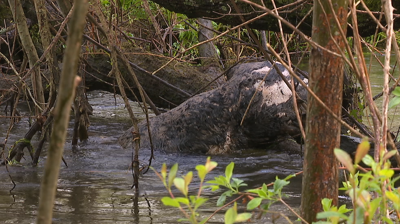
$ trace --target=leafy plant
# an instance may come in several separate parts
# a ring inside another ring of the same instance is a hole
[[[180,219],[180,221],[188,221],[191,223],[205,223],[212,217],[204,218],[198,221],[199,215],[198,210],[208,199],[201,196],[202,190],[208,188],[213,191],[224,190],[217,201],[217,206],[222,206],[222,208],[232,205],[232,207],[228,208],[225,213],[224,218],[227,224],[238,222],[243,222],[251,219],[252,213],[247,212],[243,213],[238,213],[238,206],[236,201],[243,196],[249,198],[246,208],[249,210],[259,209],[261,213],[267,212],[272,204],[279,201],[283,202],[282,198],[283,196],[282,191],[283,187],[289,184],[289,179],[296,175],[291,175],[283,179],[276,178],[275,182],[268,185],[264,184],[261,188],[250,189],[242,192],[238,189],[248,185],[241,180],[233,177],[234,162],[232,162],[225,168],[225,176],[221,175],[209,181],[205,182],[206,175],[217,166],[217,163],[212,161],[208,158],[205,165],[196,165],[197,175],[200,180],[199,189],[196,195],[189,195],[189,185],[193,178],[193,172],[188,172],[184,177],[175,177],[178,170],[178,164],[173,165],[168,174],[166,164],[162,165],[161,173],[155,171],[157,175],[163,183],[169,193],[170,197],[163,197],[162,201],[164,205],[179,208],[185,217],[184,219]],[[183,194],[183,197],[176,197],[172,191],[172,184]],[[228,197],[239,194],[239,197],[228,203],[225,203]],[[269,189],[270,186],[274,186]]]
[[[394,170],[390,168],[390,163],[388,159],[397,153],[397,150],[386,152],[382,146],[380,152],[380,159],[377,163],[368,153],[370,149],[370,145],[367,140],[363,140],[359,145],[355,153],[354,162],[348,153],[340,149],[335,149],[334,153],[337,158],[345,167],[350,173],[348,181],[344,182],[341,190],[346,190],[352,201],[353,209],[347,209],[345,204],[338,208],[332,205],[328,198],[322,201],[324,212],[318,213],[317,218],[327,220],[317,222],[318,224],[325,223],[342,223],[345,221],[348,223],[371,223],[374,221],[384,221],[388,223],[394,223],[387,214],[391,211],[396,215],[397,219],[400,219],[400,189],[393,186],[399,177],[392,179],[394,174]],[[359,165],[362,162],[371,169],[369,170],[365,169]],[[364,171],[363,173],[357,172],[357,169]],[[351,213],[347,215],[350,211]]]
[[[390,100],[389,105],[389,109],[398,105],[399,103],[400,105],[400,87],[395,87],[394,91],[391,93],[396,96]]]

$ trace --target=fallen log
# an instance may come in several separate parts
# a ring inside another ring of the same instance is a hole
[[[292,92],[269,62],[255,62],[237,65],[227,72],[227,76],[231,77],[227,83],[213,90],[196,95],[172,110],[150,119],[149,124],[155,149],[159,149],[169,151],[200,152],[214,154],[224,153],[247,148],[258,148],[267,146],[280,140],[286,139],[290,136],[299,136],[300,132],[293,106]],[[139,124],[141,149],[145,149],[150,147],[147,125],[144,121]],[[128,147],[132,141],[132,135],[133,127],[120,136],[119,143],[124,147]],[[304,100],[306,99],[306,90],[295,82],[298,96]],[[278,68],[290,83],[290,74],[281,64],[277,63]],[[306,83],[307,78],[302,77]]]

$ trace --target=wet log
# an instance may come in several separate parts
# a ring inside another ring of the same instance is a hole
[[[154,148],[168,151],[199,152],[214,154],[223,153],[248,148],[258,148],[265,147],[280,140],[286,139],[290,136],[299,136],[300,132],[293,106],[293,97],[290,89],[269,62],[255,62],[238,65],[232,68],[227,72],[227,76],[231,77],[227,83],[213,90],[194,96],[177,107],[156,117],[150,119],[149,125],[152,135]],[[145,120],[139,124],[140,132],[140,142],[142,150],[150,147],[149,138]],[[128,147],[132,141],[132,128],[124,133],[118,141],[124,147]],[[296,82],[297,93],[300,98],[306,99],[306,90]],[[280,64],[276,64],[284,77],[290,81],[289,72]],[[308,80],[304,78],[305,83]]]
[[[171,63],[154,75],[150,74],[168,62],[168,59],[161,55],[145,53],[138,50],[132,50],[133,53],[126,55],[130,61],[133,69],[139,81],[150,99],[154,102],[156,106],[164,108],[172,108],[180,104],[189,98],[199,90],[208,85],[212,81],[221,74],[206,71],[214,71],[207,66],[201,67],[196,66],[192,66],[185,63],[175,62]],[[107,55],[94,55],[86,59],[85,76],[85,84],[88,90],[102,90],[119,93],[114,76],[109,74],[111,67]],[[136,96],[140,95],[134,82],[125,68],[121,66],[120,69],[124,79],[128,85],[126,89],[126,93],[131,100],[137,101]],[[215,88],[220,84],[224,82],[223,76],[202,91],[206,91]],[[129,89],[130,87],[133,91],[133,94]]]
[[[185,1],[179,0],[151,0],[172,11],[184,14],[191,18],[204,18],[225,24],[238,25],[242,23],[242,21],[235,10],[234,2],[242,12],[242,16],[248,21],[264,13],[262,9],[242,1],[220,0],[208,0],[210,1],[198,0]],[[313,1],[307,0],[303,1],[295,0],[278,1],[274,1],[278,10],[280,16],[307,35],[311,37],[312,13],[307,15],[313,5]],[[369,36],[375,34],[376,25],[374,21],[366,12],[361,4],[357,7],[358,11],[358,19],[359,31],[361,36]],[[279,24],[276,18],[269,14],[250,23],[249,26],[255,29],[279,32]],[[381,2],[374,0],[365,0],[364,2],[378,21],[381,10]],[[394,22],[394,30],[400,29],[400,18],[399,14],[400,6],[400,1],[396,0],[392,0],[393,7],[397,10],[393,13],[397,13]],[[273,1],[267,0],[262,2],[268,9],[273,10]],[[283,26],[284,32],[291,33],[293,30],[284,24]],[[347,35],[353,35],[352,27],[348,27]],[[259,5],[261,1],[249,0]],[[384,21],[381,22],[385,25]]]

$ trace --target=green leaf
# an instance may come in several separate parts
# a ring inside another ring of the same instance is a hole
[[[242,186],[247,186],[247,185],[246,182],[245,184],[243,180],[236,178],[232,178],[232,187],[237,189]]]
[[[384,221],[389,224],[394,224],[393,220],[390,219],[386,217],[382,216],[381,219],[382,217],[382,221]]]
[[[202,220],[200,220],[202,221],[198,223],[200,224],[204,224],[210,219],[207,217]]]
[[[376,213],[378,207],[380,206],[382,199],[382,197],[380,197],[373,199],[370,203],[370,205],[368,211],[369,214],[375,214],[375,211]],[[370,215],[369,218],[370,222],[372,220],[374,216],[372,215]]]
[[[225,177],[223,176],[217,176],[219,177],[215,177],[214,180],[208,181],[205,183],[214,184],[215,184],[223,186],[227,186],[227,181]]]
[[[338,212],[342,213],[343,214],[347,213],[351,211],[352,211],[352,209],[348,209],[346,206],[346,204],[344,204],[340,206],[338,210]]]
[[[321,203],[323,207],[324,212],[325,211],[329,211],[331,207],[332,203],[332,199],[331,199],[326,198],[322,199]]]
[[[262,198],[253,198],[247,205],[247,210],[252,210],[259,206],[261,204],[262,200]]]
[[[393,156],[399,152],[395,149],[390,151],[389,151],[384,155],[382,160],[385,161],[392,157]]]
[[[189,200],[187,198],[181,197],[176,197],[175,200],[180,203],[187,205],[189,205]]]
[[[296,177],[296,175],[295,174],[291,174],[289,175],[285,178],[283,179],[287,181],[288,180],[294,177]]]
[[[196,169],[198,173],[199,179],[200,177],[201,182],[203,182],[207,173],[206,167],[203,165],[198,165],[197,164]]]
[[[336,157],[350,172],[350,173],[354,173],[355,171],[351,158],[346,152],[340,149],[336,148],[334,149],[334,153]]]
[[[367,154],[370,149],[370,144],[367,139],[363,139],[363,140],[358,146],[356,151],[355,160],[355,164],[358,164],[362,159]]]
[[[344,219],[346,219],[347,221],[348,217],[347,216],[339,212],[333,211],[323,211],[325,212],[321,212],[317,214],[317,219],[321,219],[334,218],[338,217]]]
[[[385,193],[386,197],[390,199],[393,203],[398,205],[399,203],[400,205],[400,199],[398,194],[397,196],[394,192],[390,191],[386,191]]]
[[[238,214],[236,217],[235,222],[245,222],[249,220],[252,216],[252,214],[250,213],[240,213],[242,214]]]
[[[181,193],[182,193],[186,196],[188,192],[187,191],[184,179],[179,177],[178,177],[176,178],[175,178],[173,182],[174,182],[175,187],[181,191]]]
[[[234,207],[229,208],[226,212],[224,217],[225,221],[225,224],[233,224],[235,222],[237,215],[237,210],[235,209],[236,207],[236,203],[235,201]]]
[[[163,182],[164,181],[166,180],[167,172],[167,165],[164,163],[163,163],[161,171],[161,174],[163,178]]]
[[[191,171],[189,172],[188,172],[186,176],[184,178],[185,184],[187,189],[189,187],[187,186],[191,183],[193,176],[193,172]]]
[[[198,208],[199,207],[204,204],[204,203],[208,201],[208,199],[200,197],[198,197],[195,202],[195,205],[194,210],[197,210]]]
[[[394,174],[394,170],[390,169],[384,169],[379,171],[379,175],[385,177],[386,179],[390,179]]]
[[[392,98],[389,103],[388,108],[390,109],[398,105],[399,103],[400,105],[400,97],[396,96],[397,97]]]
[[[282,180],[277,178],[274,183],[274,191],[276,194],[277,192],[280,197],[281,195],[282,188],[290,183],[289,181]]]
[[[210,187],[212,192],[216,191],[216,190],[220,189],[219,185],[212,185],[210,186],[204,186],[206,187]]]
[[[178,168],[178,164],[177,163],[173,165],[169,173],[168,178],[168,188],[170,189],[172,185],[174,179],[175,179],[177,172]]]
[[[224,205],[226,200],[226,195],[224,194],[222,194],[217,201],[217,206],[219,207]]]
[[[213,169],[218,165],[217,162],[211,161],[211,159],[212,158],[208,157],[205,165],[207,173],[211,171]]]
[[[395,87],[395,88],[392,92],[392,94],[396,96],[400,96],[400,87]]]
[[[160,200],[162,201],[164,205],[169,206],[175,207],[179,208],[180,206],[179,202],[174,199],[173,199],[169,197],[164,197]]]
[[[372,167],[375,162],[373,158],[371,158],[373,157],[367,154],[362,160],[364,164],[370,167]]]
[[[263,192],[267,192],[268,191],[268,187],[264,182],[263,185],[261,189]],[[285,180],[286,180],[286,179],[285,178]]]
[[[226,167],[225,172],[226,182],[229,183],[230,183],[230,180],[232,176],[234,165],[234,163],[232,162]]]
[[[264,191],[264,189],[260,189],[257,193],[258,193],[258,196],[264,199],[270,199],[270,197],[268,197],[268,190]]]

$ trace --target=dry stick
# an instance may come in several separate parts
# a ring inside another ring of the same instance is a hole
[[[62,23],[57,33],[50,44],[48,48],[44,51],[42,55],[39,59],[38,62],[35,63],[33,67],[29,69],[29,70],[22,78],[23,80],[27,79],[25,78],[32,73],[34,68],[37,66],[39,66],[50,50],[55,44],[59,39],[61,37],[61,33],[69,20],[72,14],[73,6],[70,11]]]
[[[280,56],[276,53],[272,47],[268,44],[267,46],[280,63],[287,69],[292,76],[296,78],[303,87],[307,89],[307,90],[316,100],[322,107],[330,113],[333,118],[337,120],[344,126],[350,130],[351,132],[360,137],[365,137],[360,132],[356,130],[345,122],[335,114],[327,107],[325,103],[321,101],[309,87],[303,81],[298,75],[294,73],[286,63],[286,62],[282,60]],[[309,39],[305,34],[300,31],[290,23],[282,18],[283,17],[278,16],[273,13],[271,15],[280,20],[287,26],[294,30],[297,33],[302,37],[312,46],[320,49],[332,54],[336,56],[341,56],[341,55],[326,49],[318,44]],[[252,5],[256,7],[264,10],[268,12],[273,12],[269,9],[261,6],[252,2],[245,0],[241,0],[241,1]]]
[[[184,96],[190,97],[192,95],[185,91],[171,84],[155,75],[151,75],[152,73],[131,62],[129,60],[128,63],[136,69],[148,75],[152,78],[175,90],[180,94]],[[88,36],[84,34],[84,38],[96,45],[108,53],[112,52],[106,47],[102,45]]]
[[[245,3],[249,4],[258,8],[264,11],[271,16],[275,17],[275,19],[279,20],[285,25],[292,30],[293,30],[307,42],[312,46],[315,48],[317,48],[327,52],[335,56],[336,56],[340,57],[341,55],[326,48],[311,40],[309,37],[299,30],[299,29],[289,22],[282,17],[273,12],[274,11],[255,3],[248,0],[239,0]],[[261,17],[262,16],[257,16],[251,20],[251,22],[255,19],[257,19]],[[247,24],[250,22],[248,21],[245,23]],[[264,15],[266,14],[261,14]]]
[[[100,7],[97,1],[94,6],[95,11],[97,11],[101,24],[105,27],[99,26],[99,27],[108,34],[104,37],[106,37],[108,42],[111,46],[110,58],[112,67],[111,71],[109,72],[110,76],[113,75],[115,76],[120,92],[125,104],[134,127],[134,132],[132,132],[134,145],[132,144],[135,154],[133,155],[132,162],[133,178],[133,182],[132,189],[134,186],[137,194],[139,191],[139,166],[138,153],[140,145],[140,139],[136,136],[139,136],[138,123],[138,119],[136,118],[130,105],[126,94],[118,64],[118,53],[114,47],[116,43],[115,36],[115,31],[111,30],[111,17],[110,15],[109,27],[106,27],[107,22],[101,11]]]
[[[351,68],[352,66],[353,71],[356,73],[360,83],[364,83],[362,82],[365,81],[365,77],[364,74],[366,73],[361,73],[359,70],[361,67],[356,66],[355,60],[351,50],[349,44],[346,44],[345,46],[348,54],[349,54],[350,61],[348,60],[344,52],[340,50],[342,57]],[[340,34],[341,34],[342,38],[346,39],[346,36],[344,32],[341,27],[342,26],[338,26]],[[368,85],[362,85],[364,92],[369,93],[371,93],[370,88],[368,90]],[[338,18],[335,14],[334,18],[336,23],[339,24]],[[331,7],[333,7],[332,3],[333,2],[329,1]],[[338,45],[338,43],[333,39],[335,44]],[[366,133],[368,132],[364,132],[371,137],[373,137]],[[359,126],[357,121],[356,125]],[[359,37],[358,34],[356,37],[360,38]],[[324,10],[325,16],[326,14]],[[333,12],[334,14],[336,13],[334,12]]]
[[[345,52],[341,51],[342,58],[346,61],[346,62],[355,72],[361,84],[361,79],[362,79],[357,66],[356,66],[354,58],[349,44],[346,44],[345,46],[347,51],[350,56],[350,61],[348,61],[346,56]],[[367,130],[363,128],[359,122],[354,119],[344,108],[342,108],[348,118],[349,118],[355,123],[357,127],[361,130],[368,136],[373,140],[373,136]],[[346,36],[343,31],[341,27],[341,26],[338,25],[339,31],[343,39],[344,38],[345,40]],[[339,24],[338,18],[335,14],[334,10],[333,12],[336,24]],[[338,47],[341,50],[334,38],[331,38]],[[330,0],[329,2],[331,7],[333,8],[332,2]],[[326,16],[326,12],[324,10],[324,12]]]
[[[203,91],[204,90],[213,83],[228,72],[229,70],[238,64],[245,59],[242,59],[238,61],[234,64],[228,68],[212,80],[207,84],[199,89],[193,93],[191,97],[192,97],[197,94]]]
[[[125,104],[131,119],[134,127],[133,139],[132,141],[136,144],[133,144],[134,149],[135,153],[134,158],[132,162],[132,168],[134,176],[133,175],[134,182],[131,188],[135,187],[136,192],[139,192],[139,181],[138,179],[140,174],[139,169],[138,153],[140,145],[140,139],[135,136],[137,136],[139,132],[138,125],[138,121],[135,116],[129,103],[122,81],[122,76],[119,69],[118,70],[117,53],[114,49],[113,51],[112,49],[111,54],[113,64],[113,68],[114,72],[117,82],[119,88]]]
[[[9,128],[8,128],[4,142],[4,144],[2,144],[2,157],[4,158],[3,160],[5,163],[6,168],[8,175],[10,179],[13,184],[13,188],[9,191],[11,192],[16,186],[16,185],[10,173],[8,168],[8,164],[6,160],[4,152],[5,150],[5,145],[7,144],[8,138],[14,126],[14,119],[10,119],[10,121]],[[18,94],[16,98],[17,100],[19,99],[20,91],[18,91],[17,94]],[[15,111],[13,108],[11,115],[13,118]],[[14,108],[16,109],[16,103]]]
[[[366,5],[364,1],[365,0],[361,0],[361,3],[363,7],[366,11],[366,12],[370,17],[370,18],[374,20],[378,27],[384,31],[386,31],[386,29],[380,22],[380,20],[376,19],[376,18]],[[380,17],[378,18],[382,18],[381,17],[384,13],[379,12],[381,13],[379,13]]]
[[[306,139],[306,136],[305,131],[303,126],[301,117],[299,111],[297,101],[296,92],[294,83],[294,79],[295,78],[291,77],[291,84],[289,88],[291,89],[293,98],[293,107],[295,111],[296,117],[298,121],[299,126],[301,133],[303,139]],[[282,38],[283,46],[284,44],[284,49],[287,59],[289,67],[292,67],[292,63],[291,62],[290,57],[287,46],[286,40],[285,40],[283,31],[282,24],[280,20],[278,20],[279,27]],[[277,15],[279,15],[274,0],[272,0],[273,5]],[[309,10],[310,13],[313,10]],[[299,24],[300,25],[302,22],[299,23]],[[305,18],[306,17],[302,18],[305,19]]]
[[[0,56],[8,63],[12,70],[18,78],[19,79],[19,83],[25,85],[28,90],[28,94],[34,104],[39,107],[39,106],[36,101],[34,97],[33,97],[31,92],[29,86],[24,83],[24,78],[21,77],[19,73],[18,73],[13,65],[8,59],[7,57],[0,52]],[[10,91],[14,91],[15,86],[14,85],[11,89],[10,87]]]
[[[150,157],[148,166],[146,171],[143,172],[146,173],[151,165],[152,160],[154,157],[154,148],[152,140],[151,129],[150,131],[149,121],[148,112],[145,100],[145,92],[137,78],[137,77],[135,74],[135,73],[130,65],[129,61],[121,51],[115,46],[114,47],[114,48],[118,54],[119,58],[122,59],[124,65],[128,70],[134,80],[135,83],[138,89],[143,102],[146,113],[145,112],[146,117],[147,127],[150,144],[151,151],[151,155]]]
[[[382,118],[382,145],[386,145],[387,141],[387,137],[388,123],[387,118],[388,120],[388,115],[389,93],[389,86],[390,60],[391,56],[392,40],[394,35],[393,26],[393,8],[390,1],[385,1],[381,3],[385,4],[384,5],[385,18],[387,22],[387,27],[386,34],[387,36],[385,54],[385,58],[383,70],[384,74],[384,83],[383,92],[382,111],[383,111]]]
[[[70,112],[70,107],[72,103],[75,88],[78,84],[80,80],[76,75],[78,64],[78,60],[81,47],[82,35],[85,23],[85,18],[88,7],[88,1],[75,0],[72,19],[68,33],[67,47],[65,52],[65,56],[63,62],[64,66],[62,71],[60,85],[59,93],[57,97],[57,104],[54,111],[54,128],[51,137],[50,145],[45,167],[45,172],[43,178],[41,187],[37,221],[38,224],[46,224],[51,223],[55,196],[60,165],[63,152],[63,146],[65,143],[66,134]]]
[[[257,43],[259,50],[261,50],[268,61],[270,61],[272,65],[275,69],[279,75],[288,87],[289,89],[291,85],[289,82],[276,65],[276,62],[273,61],[267,53],[266,53],[261,44],[256,37],[252,31],[248,26],[247,23],[245,26],[254,42]],[[242,118],[240,125],[242,125],[247,114],[247,113],[249,110],[252,102],[255,97],[257,90],[256,90],[251,99]],[[246,21],[245,20],[240,11],[240,10],[236,4],[233,0],[231,0],[231,2],[238,13],[238,14],[242,21]],[[264,77],[262,82],[263,82],[270,71]]]
[[[265,13],[263,14],[245,22],[239,25],[229,29],[227,29],[227,31],[221,33],[213,38],[203,41],[188,48],[184,51],[183,52],[179,52],[176,56],[171,59],[166,63],[158,69],[151,74],[154,75],[161,70],[171,63],[173,61],[177,59],[180,55],[197,47],[203,44],[210,42],[223,36],[231,31],[243,26],[254,21],[267,15],[269,13]]]
[[[355,68],[358,68],[358,73],[360,82],[365,94],[366,94],[367,102],[369,103],[369,107],[372,114],[374,130],[375,152],[375,159],[378,160],[379,158],[379,145],[381,137],[380,136],[380,127],[379,129],[380,124],[378,111],[373,101],[371,92],[371,88],[368,77],[365,75],[368,75],[365,63],[365,60],[362,51],[361,43],[359,35],[354,35],[354,44],[357,57],[358,61],[358,66],[355,66]],[[358,27],[355,9],[355,5],[351,4],[350,8],[351,14],[351,18],[353,23],[353,27],[354,33],[358,34]],[[352,61],[355,58],[351,58]]]
[[[35,99],[40,105],[39,107],[34,107],[35,114],[39,116],[45,105],[44,93],[41,73],[39,68],[33,65],[39,60],[38,54],[33,43],[31,36],[30,36],[28,27],[26,23],[26,19],[24,14],[20,0],[8,0],[9,4],[16,24],[18,28],[17,31],[26,56],[29,62],[29,66],[35,70],[31,76],[32,88]]]
[[[165,43],[163,39],[162,35],[160,31],[160,27],[150,8],[149,4],[147,0],[142,0],[143,5],[146,12],[150,18],[151,21],[156,33],[156,35],[159,39],[161,45],[165,53],[166,52],[168,51]]]
[[[391,1],[382,0],[383,7],[385,15],[385,19],[387,23],[387,27],[386,34],[387,36],[385,53],[384,74],[384,81],[382,109],[383,113],[382,116],[382,145],[386,146],[388,135],[388,129],[387,125],[388,121],[388,115],[389,93],[389,83],[390,63],[392,43],[392,39],[394,39],[393,20],[393,12],[394,8],[392,6]],[[390,219],[388,210],[387,199],[386,197],[383,197],[383,201],[384,211],[381,211],[381,214],[386,214],[386,219]],[[385,181],[381,187],[382,194],[385,195],[386,191],[386,187],[389,181]],[[387,147],[384,147],[385,152]],[[396,150],[396,151],[398,155],[398,150]]]
[[[302,137],[305,138],[305,132],[303,127],[302,122],[298,108],[297,101],[297,97],[299,97],[296,92],[294,86],[294,80],[292,75],[292,83],[290,84],[289,82],[276,65],[276,62],[273,62],[272,60],[266,52],[266,51],[258,40],[250,28],[246,25],[246,29],[247,29],[252,39],[257,43],[259,50],[261,50],[266,58],[272,63],[272,65],[280,76],[287,86],[288,88],[292,90],[292,94],[296,116],[297,119],[299,124],[299,127],[301,131]],[[247,114],[251,104],[257,92],[257,90],[256,90],[251,99],[242,118],[241,122],[241,126]],[[235,2],[231,1],[234,6],[236,11],[240,12]],[[264,82],[266,78],[270,71],[264,76],[262,82]],[[289,59],[289,65],[288,67],[292,68],[292,66]],[[239,17],[240,16],[242,21],[244,21],[244,19],[239,13]],[[270,51],[274,51],[272,48]]]

